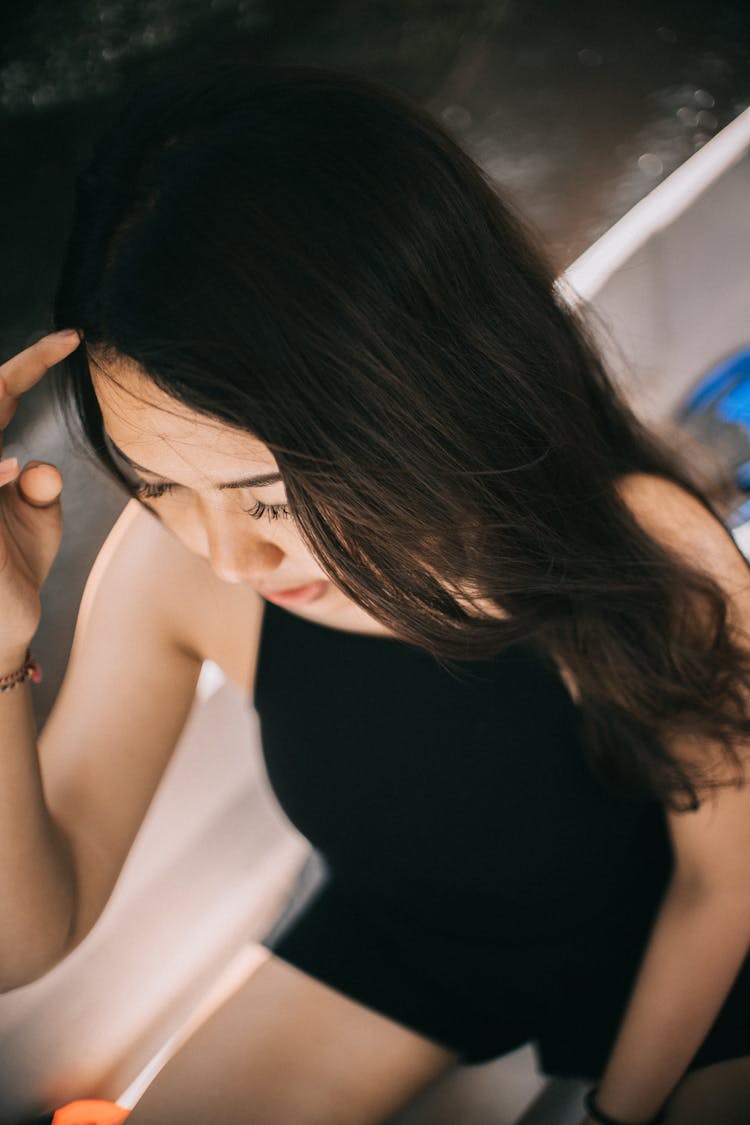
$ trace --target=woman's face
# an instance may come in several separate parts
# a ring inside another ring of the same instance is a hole
[[[206,559],[216,574],[225,581],[250,585],[263,596],[312,619],[329,620],[345,628],[365,627],[373,620],[330,582],[304,543],[293,520],[285,513],[286,495],[278,467],[268,447],[249,434],[190,410],[155,386],[134,363],[108,361],[91,364],[92,380],[113,458],[139,488],[141,498],[163,523],[188,549]]]

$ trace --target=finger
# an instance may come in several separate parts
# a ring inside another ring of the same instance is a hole
[[[19,472],[19,467],[17,458],[11,457],[0,461],[0,488],[14,480],[17,476]]]
[[[10,395],[18,396],[32,387],[52,367],[73,351],[80,344],[81,338],[75,329],[43,336],[39,341],[12,357],[0,366],[0,374],[5,380],[7,391]]]
[[[27,503],[35,507],[46,507],[56,502],[61,493],[63,484],[62,477],[56,467],[47,463],[28,463],[23,469],[17,479],[17,486],[22,499]]]
[[[9,394],[7,390],[5,381],[0,374],[0,431],[5,430],[15,414],[18,402],[18,398]]]

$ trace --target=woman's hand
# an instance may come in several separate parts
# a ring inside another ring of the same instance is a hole
[[[40,591],[60,546],[62,531],[61,504],[62,476],[54,465],[31,460],[20,471],[16,458],[8,458],[0,462],[0,675],[10,672],[20,663],[39,624],[41,614]],[[46,372],[73,351],[81,341],[78,332],[49,334],[0,365],[0,457],[3,432],[15,413],[19,397],[41,379]]]

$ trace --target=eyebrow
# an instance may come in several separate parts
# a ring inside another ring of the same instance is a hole
[[[249,487],[259,488],[280,482],[283,478],[280,472],[262,474],[241,480],[214,485],[221,490]],[[159,474],[139,464],[133,460],[118,447],[109,435],[105,434],[106,440],[116,455],[133,468],[156,477],[167,483],[173,483]]]

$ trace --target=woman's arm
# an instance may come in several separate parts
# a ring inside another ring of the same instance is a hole
[[[27,681],[0,695],[0,823],[2,830],[0,849],[0,900],[3,922],[0,932],[0,992],[4,992],[42,974],[49,965],[50,950],[63,948],[72,921],[74,896],[73,873],[65,844],[48,812],[44,801],[38,756],[35,718],[32,706],[32,685]],[[7,653],[0,651],[0,666],[8,671],[18,669],[24,662],[25,652]]]
[[[720,826],[726,813],[727,837],[737,816],[745,820],[735,838],[738,850],[744,846],[745,878],[734,882],[729,872],[704,870],[703,875],[676,872],[661,906],[623,1023],[599,1086],[597,1101],[603,1111],[618,1119],[634,1123],[650,1121],[675,1088],[710,1029],[750,947],[750,790],[723,792],[719,802],[687,816],[712,818]]]
[[[11,989],[40,976],[82,940],[98,918],[107,901],[191,707],[202,659],[185,644],[182,619],[197,599],[193,575],[195,560],[134,502],[122,513],[95,563],[86,585],[65,677],[49,718],[37,740],[31,710],[31,690],[28,685],[2,696],[0,723],[3,754],[0,886],[0,991]]]
[[[710,1029],[750,948],[750,786],[717,790],[694,812],[667,814],[674,854],[674,873],[662,902],[623,1022],[599,1087],[597,1102],[605,1113],[628,1122],[645,1122],[655,1115],[679,1081]],[[727,592],[732,623],[750,632],[750,570],[729,535],[694,498],[669,482],[641,475],[627,479],[622,494],[647,531],[694,563],[698,559]],[[692,740],[683,750],[693,758],[703,749]]]

